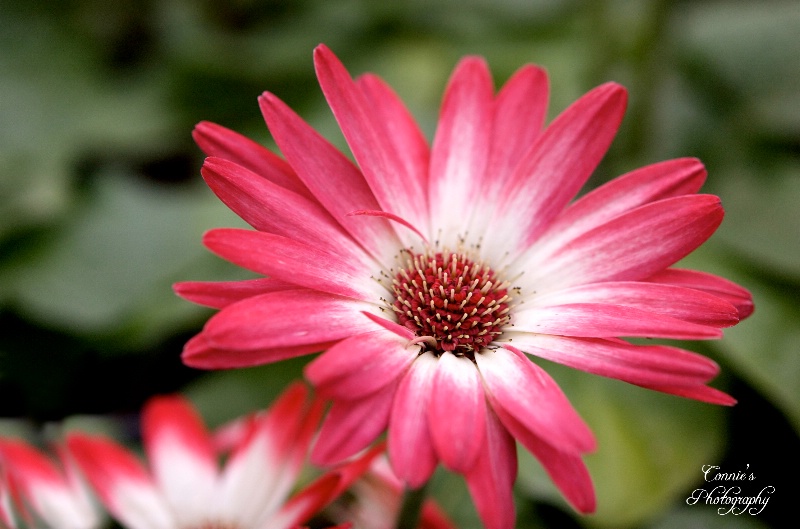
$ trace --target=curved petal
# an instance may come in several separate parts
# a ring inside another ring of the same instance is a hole
[[[319,465],[329,465],[341,462],[362,450],[375,440],[386,428],[389,422],[390,412],[394,401],[398,383],[394,382],[371,394],[364,398],[355,400],[335,400],[323,423],[317,440],[312,450],[311,461]]]
[[[243,350],[283,348],[337,341],[352,335],[380,328],[361,312],[370,309],[366,304],[311,290],[293,290],[270,293],[243,300],[227,307],[212,317],[207,323],[202,334],[211,348],[239,351]]]
[[[722,337],[722,333],[718,328],[688,322],[626,306],[597,303],[574,303],[563,305],[536,307],[515,311],[512,317],[513,330],[541,334],[581,337],[594,337],[603,338],[627,336],[634,337],[656,337],[678,339],[709,339]]]
[[[494,351],[489,350],[475,356],[480,373],[488,389],[489,401],[503,423],[507,426],[505,416],[513,417],[521,427],[547,439],[549,443],[571,452],[587,452],[593,450],[596,444],[593,434],[574,409],[554,380],[544,371],[514,348],[508,346]]]
[[[494,115],[489,162],[485,177],[488,188],[495,190],[507,183],[516,165],[541,133],[547,113],[549,92],[547,74],[543,69],[532,65],[526,65],[518,70],[505,84],[499,92],[494,104]]]
[[[264,526],[264,529],[273,529],[282,527],[293,528],[306,521],[343,493],[359,478],[369,469],[371,463],[378,454],[382,453],[385,448],[381,443],[353,460],[341,466],[322,476],[291,498],[282,508],[276,521],[270,525]],[[348,525],[341,529],[349,529]]]
[[[431,153],[429,180],[429,188],[432,236],[446,247],[455,247],[459,237],[464,237],[464,217],[453,214],[453,206],[462,207],[476,203],[482,192],[481,186],[488,158],[493,115],[493,88],[491,75],[485,61],[476,57],[467,57],[460,62],[453,73],[445,92],[438,125]]]
[[[115,443],[104,438],[75,433],[68,436],[67,445],[69,452],[75,460],[110,513],[126,527],[132,529],[175,529],[176,522],[164,498],[140,462],[130,453]]]
[[[507,185],[515,167],[526,152],[541,133],[547,111],[549,93],[547,76],[544,70],[532,65],[526,65],[515,72],[500,90],[493,104],[493,116],[489,152],[486,170],[478,175],[474,187],[480,190],[480,200],[483,206],[473,208],[465,232],[473,234],[482,234],[486,232],[494,210],[505,204],[505,198],[501,197],[501,190]]]
[[[588,338],[577,338],[513,332],[505,334],[504,338],[510,340],[514,347],[533,355],[591,373],[616,379],[642,386],[667,385],[692,386],[703,385],[719,373],[719,366],[711,359],[695,353],[674,347],[664,346],[645,346],[633,345],[621,340],[608,340]]]
[[[178,396],[165,396],[152,398],[145,406],[142,413],[142,429],[144,445],[155,481],[172,509],[179,526],[196,526],[208,516],[207,508],[213,501],[218,469],[210,436],[197,412],[186,400]]]
[[[736,404],[736,399],[721,391],[711,387],[703,385],[689,386],[675,386],[653,385],[641,385],[642,387],[653,390],[695,400],[712,404],[731,406]]]
[[[382,329],[377,331],[356,335],[342,341],[330,348],[307,365],[305,369],[305,376],[322,397],[337,400],[345,400],[360,399],[384,387],[401,376],[419,354],[419,347],[409,347],[409,342],[393,333]]]
[[[321,418],[323,406],[320,401],[309,400],[309,391],[303,383],[295,383],[288,387],[266,412],[255,416],[251,420],[246,434],[234,448],[226,464],[216,502],[219,519],[238,522],[245,527],[258,527],[273,517],[289,495],[296,482],[313,436]]]
[[[194,303],[213,308],[221,309],[231,304],[244,299],[272,292],[297,289],[296,285],[271,278],[258,278],[251,280],[214,282],[198,281],[190,281],[177,283],[173,285],[174,292],[181,297]]]
[[[393,470],[398,477],[413,488],[419,487],[429,479],[437,465],[437,458],[433,445],[429,428],[428,411],[431,402],[433,382],[438,360],[430,354],[423,354],[415,360],[400,382],[391,411],[388,436],[388,451]]]
[[[519,441],[538,459],[554,483],[573,507],[579,512],[584,514],[594,512],[596,508],[596,499],[591,477],[580,455],[560,449],[559,445],[554,445],[544,440],[542,436],[526,428],[513,417],[501,412],[501,420],[515,438]]]
[[[487,255],[502,255],[507,251],[521,251],[528,247],[549,225],[581,188],[604,156],[620,124],[626,107],[627,97],[625,89],[613,83],[608,83],[591,91],[574,103],[550,124],[519,163],[501,195],[506,198],[501,208],[497,209],[484,238]]]
[[[12,508],[12,500],[9,488],[6,483],[6,477],[4,474],[0,474],[0,495],[0,524],[5,524],[1,526],[3,527],[11,529],[17,529],[15,517]]]
[[[219,158],[209,157],[204,162],[201,173],[209,187],[229,208],[256,229],[322,248],[338,255],[348,255],[354,258],[366,259],[352,240],[339,226],[326,210],[317,203],[259,177],[254,173],[232,162]]]
[[[746,289],[724,278],[708,273],[692,270],[670,268],[659,272],[643,280],[645,281],[675,285],[695,289],[713,294],[732,303],[737,309],[740,321],[751,315],[754,309],[754,305],[751,293]]]
[[[433,380],[433,391],[428,412],[429,428],[434,447],[439,458],[448,469],[462,473],[471,469],[481,450],[485,449],[486,413],[485,395],[478,371],[468,358],[445,353],[439,358]]]
[[[695,289],[671,285],[636,281],[638,282],[605,282],[580,285],[538,296],[533,300],[533,306],[552,306],[576,303],[596,303],[629,307],[690,322],[717,327],[727,327],[739,323],[738,310],[730,303],[715,295]]]
[[[517,270],[511,270],[509,274],[528,272],[521,276],[519,283],[524,292],[545,292],[576,285],[604,281],[621,281],[640,280],[663,270],[688,254],[710,237],[722,221],[723,211],[718,197],[709,195],[688,195],[662,200],[642,206],[619,216],[571,240],[564,239],[552,254],[537,254],[528,261],[520,262]]]
[[[287,346],[271,348],[259,348],[243,350],[223,349],[212,347],[205,335],[201,332],[186,343],[181,357],[185,365],[199,369],[228,369],[249,367],[266,364],[322,351],[332,345],[336,341],[304,344],[296,346]]]
[[[383,137],[394,144],[395,151],[399,160],[403,165],[404,178],[419,181],[419,189],[427,189],[427,185],[430,151],[427,141],[415,120],[402,101],[391,88],[379,76],[372,74],[364,74],[358,78],[356,82],[364,94],[372,110],[378,117],[376,123],[384,128]],[[427,205],[426,197],[420,196],[419,201],[419,207],[425,209]]]
[[[219,125],[205,121],[198,124],[193,131],[193,136],[196,142],[207,155],[226,159],[246,168],[273,183],[308,198],[313,198],[309,191],[298,178],[291,167],[282,159],[264,147],[246,137]]]
[[[473,468],[465,474],[466,482],[480,517],[487,529],[507,529],[515,526],[515,509],[513,493],[513,487],[517,474],[517,459],[516,444],[513,438],[490,408],[486,417],[486,442]]]
[[[427,231],[427,217],[424,199],[427,195],[419,180],[407,178],[404,171],[405,165],[391,140],[387,139],[384,133],[385,128],[378,123],[379,115],[373,113],[368,100],[361,88],[357,86],[337,57],[325,45],[319,45],[314,52],[315,66],[319,83],[348,144],[381,208],[364,207],[355,209],[380,209],[400,215],[423,231]]]
[[[616,178],[591,191],[576,201],[557,217],[531,249],[532,254],[536,252],[547,254],[552,250],[551,245],[558,245],[560,241],[572,239],[628,211],[649,203],[668,198],[697,193],[706,179],[707,172],[704,166],[699,160],[692,158],[682,158],[652,164],[632,171]]]
[[[22,441],[0,437],[0,462],[1,470],[0,495],[7,492],[6,487],[7,483],[12,490],[3,500],[7,501],[6,512],[0,506],[0,527],[4,520],[12,529],[11,495],[20,494],[24,500],[48,526],[54,529],[90,529],[99,525],[100,519],[99,512],[94,506],[85,484],[79,479],[70,479],[69,474],[58,469],[53,461]],[[20,505],[24,519],[29,515],[24,505]]]
[[[204,243],[212,252],[229,261],[249,270],[304,287],[347,297],[377,302],[387,292],[379,283],[371,278],[373,271],[363,263],[334,254],[321,248],[269,233],[231,228],[210,230],[204,237]]]
[[[387,222],[356,219],[347,216],[353,210],[380,210],[381,206],[357,167],[277,97],[265,92],[258,100],[267,125],[280,148],[300,177],[317,199],[350,235],[378,260],[386,254],[388,246],[398,247],[393,227]]]

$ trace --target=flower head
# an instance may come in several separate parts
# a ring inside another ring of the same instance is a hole
[[[103,519],[86,485],[71,459],[62,446],[56,446],[58,462],[21,440],[2,438],[0,442],[0,470],[4,478],[0,483],[0,526],[16,527],[14,505],[25,526],[34,527],[43,526],[52,529],[93,529],[99,527]]]
[[[425,483],[439,463],[464,475],[482,519],[490,528],[513,526],[512,489],[517,470],[515,439],[533,452],[572,505],[583,513],[595,509],[593,486],[581,456],[595,448],[594,436],[554,381],[528,354],[652,389],[714,403],[731,404],[733,399],[706,384],[718,373],[718,365],[703,356],[671,346],[631,344],[622,338],[714,339],[753,310],[749,292],[719,276],[671,267],[714,233],[724,216],[718,197],[697,193],[707,174],[697,159],[670,160],[632,171],[574,200],[610,145],[624,114],[627,96],[623,87],[610,82],[587,93],[544,128],[549,87],[543,70],[525,65],[495,95],[489,70],[482,58],[468,57],[457,66],[446,89],[437,130],[431,147],[401,101],[379,77],[367,74],[354,81],[331,51],[322,45],[315,52],[316,75],[358,165],[354,164],[272,94],[264,92],[259,101],[264,118],[284,158],[218,125],[200,123],[194,137],[208,155],[201,173],[213,191],[256,230],[216,229],[205,235],[204,243],[219,256],[268,277],[240,282],[178,284],[175,290],[185,298],[220,310],[184,348],[184,362],[200,368],[229,368],[261,364],[323,350],[304,372],[322,396],[333,400],[312,455],[317,462],[332,463],[360,451],[388,429],[388,452],[393,471],[412,488]]]
[[[215,437],[208,432],[195,411],[186,400],[177,396],[154,397],[144,408],[142,418],[144,446],[149,462],[149,470],[129,451],[107,438],[75,432],[68,437],[68,448],[109,511],[125,528],[133,529],[291,529],[304,522],[338,495],[366,469],[374,453],[369,453],[349,464],[325,475],[300,492],[289,498],[299,475],[322,413],[321,402],[308,400],[308,390],[300,383],[288,389],[267,412],[241,420],[225,428]],[[222,454],[227,457],[224,468],[219,468],[218,459]]]

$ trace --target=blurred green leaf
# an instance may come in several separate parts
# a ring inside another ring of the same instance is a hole
[[[81,157],[101,151],[136,150],[156,146],[169,127],[171,114],[165,110],[163,87],[158,76],[143,76],[127,79],[115,79],[103,72],[93,49],[53,17],[36,16],[21,9],[4,11],[0,34],[0,41],[14,44],[3,46],[0,55],[0,148],[0,239],[16,230],[51,223],[67,211],[75,197],[71,187]]]
[[[44,247],[32,264],[24,262],[9,266],[0,286],[14,305],[30,317],[81,334],[104,334],[123,333],[130,348],[136,342],[155,340],[184,327],[206,312],[176,297],[170,285],[177,280],[230,278],[243,274],[207,252],[201,244],[201,233],[212,226],[243,225],[208,190],[198,186],[192,190],[159,188],[133,175],[118,174],[110,169],[100,177],[87,205],[53,234],[53,241]]]
[[[795,0],[778,0],[767,3],[759,2],[698,2],[686,3],[678,13],[677,26],[681,28],[679,36],[687,51],[697,57],[755,103],[778,94],[796,94],[800,86],[800,41],[797,37],[800,24],[800,7]]]
[[[589,525],[618,528],[634,526],[653,518],[661,510],[676,500],[678,494],[702,477],[701,466],[719,460],[724,443],[725,428],[723,408],[666,395],[628,385],[620,382],[549,364],[545,367],[558,381],[573,404],[595,433],[598,441],[598,451],[585,457],[596,488],[598,504],[597,512],[583,519]],[[526,450],[520,449],[520,483],[531,494],[559,505],[565,503],[539,464]]]
[[[797,205],[800,189],[800,164],[787,164],[774,163],[768,179],[746,168],[741,169],[730,167],[713,180],[711,188],[722,198],[726,213],[725,219],[715,236],[715,243],[724,244],[761,269],[800,281],[800,209]]]

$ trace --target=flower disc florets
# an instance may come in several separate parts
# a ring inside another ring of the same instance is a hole
[[[474,359],[474,355],[500,335],[504,326],[509,322],[510,302],[508,283],[499,279],[493,269],[480,262],[476,262],[463,253],[446,251],[418,253],[406,249],[404,263],[391,282],[395,297],[391,307],[401,324],[415,333],[424,349],[438,356],[446,352]]]

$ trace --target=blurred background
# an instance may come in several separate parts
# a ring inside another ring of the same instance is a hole
[[[523,451],[517,489],[519,529],[591,527],[664,529],[694,527],[771,528],[791,518],[800,486],[800,354],[800,207],[800,5],[799,1],[468,0],[328,1],[57,0],[46,2],[0,0],[0,433],[42,442],[57,436],[63,426],[99,429],[135,443],[138,410],[151,395],[180,391],[192,398],[211,425],[265,406],[302,370],[306,358],[261,368],[209,373],[182,367],[179,357],[183,344],[212,313],[175,297],[170,288],[173,281],[243,279],[245,273],[204,251],[200,235],[211,227],[244,225],[201,183],[202,154],[191,140],[191,130],[200,119],[217,122],[272,147],[255,99],[265,89],[277,94],[333,142],[346,147],[313,76],[312,48],[324,41],[355,75],[370,70],[388,79],[432,138],[443,88],[456,61],[466,53],[486,56],[499,87],[523,62],[544,65],[551,77],[551,118],[588,89],[611,79],[627,86],[631,103],[620,133],[589,187],[644,164],[682,156],[699,156],[710,170],[704,191],[721,196],[727,215],[718,233],[682,265],[729,277],[753,291],[757,312],[719,342],[680,344],[718,360],[724,372],[714,384],[735,396],[740,404],[729,409],[691,402],[546,364],[597,435],[600,449],[587,458],[600,499],[597,515],[579,518],[561,500],[535,461]],[[757,476],[751,494],[770,484],[778,489],[760,515],[720,516],[713,505],[686,505],[685,498],[704,484],[701,466],[710,464],[732,473],[746,468]],[[480,527],[461,479],[439,471],[432,492],[461,528]]]

